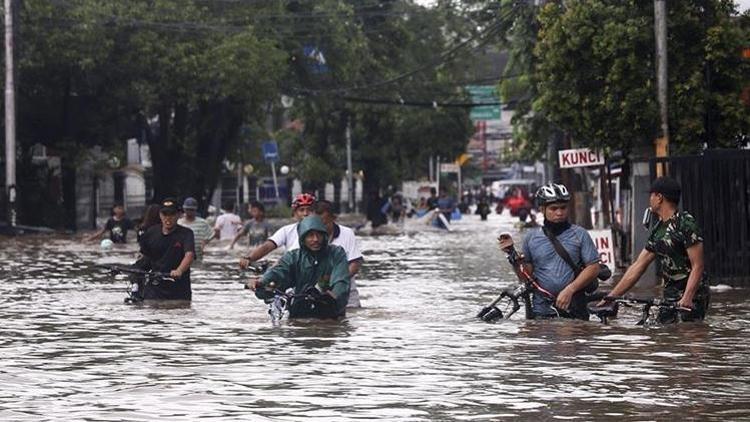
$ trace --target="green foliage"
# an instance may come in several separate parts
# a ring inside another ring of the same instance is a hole
[[[542,10],[539,18],[542,27],[535,53],[538,58],[537,74],[539,95],[534,104],[536,109],[543,109],[552,121],[571,135],[577,141],[588,146],[620,148],[635,142],[644,144],[652,141],[658,122],[658,109],[654,94],[653,71],[653,31],[644,30],[654,24],[647,14],[648,7],[639,7],[639,2],[574,1],[566,3],[566,7],[550,4]]]
[[[369,189],[427,174],[427,156],[436,155],[452,159],[461,152],[472,130],[466,110],[398,107],[360,103],[357,98],[408,98],[419,101],[466,101],[459,82],[465,70],[455,55],[447,60],[442,53],[478,31],[471,20],[476,12],[447,3],[433,9],[406,0],[238,1],[174,0],[24,0],[19,11],[19,146],[25,150],[39,141],[62,156],[67,173],[73,175],[92,147],[99,144],[107,155],[121,154],[123,140],[134,137],[149,144],[153,166],[154,200],[171,194],[209,198],[220,177],[225,159],[253,164],[258,175],[270,174],[260,155],[260,141],[277,138],[283,162],[309,187],[318,188],[345,175],[346,125],[352,127],[355,171],[364,170]],[[296,99],[287,116],[304,121],[303,132],[267,126],[268,115],[281,115],[280,93]],[[305,53],[313,47],[324,55],[326,70],[321,71]],[[73,198],[66,198],[67,207],[75,207]]]
[[[506,37],[510,58],[500,90],[506,100],[516,100],[516,113],[513,119],[516,140],[526,154],[539,156],[557,129],[565,132],[581,145],[630,150],[634,146],[650,146],[657,135],[658,111],[655,91],[653,1],[572,0],[564,2],[548,2],[541,8],[528,3],[500,3],[509,10]],[[749,131],[750,114],[740,100],[740,94],[750,72],[750,63],[739,56],[740,47],[747,45],[748,31],[743,19],[732,17],[732,2],[727,0],[708,0],[699,2],[668,2],[669,109],[671,148],[673,153],[695,152],[705,142],[709,147],[730,146],[736,135]]]

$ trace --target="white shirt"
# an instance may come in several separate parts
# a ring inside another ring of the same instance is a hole
[[[340,225],[336,225],[339,229],[339,234],[332,240],[331,244],[339,246],[343,248],[347,255],[347,260],[350,262],[363,258],[363,256],[356,241],[356,238],[354,232],[351,228]]]
[[[216,221],[214,228],[220,231],[219,235],[219,239],[224,240],[229,239],[233,239],[242,228],[242,222],[240,217],[233,213],[226,213],[219,216]]]
[[[340,246],[345,250],[347,257],[347,261],[351,262],[355,260],[362,259],[363,257],[357,244],[354,232],[351,228],[337,224],[339,231],[338,235],[329,244]],[[287,251],[300,248],[299,241],[299,237],[297,233],[297,222],[280,228],[272,237],[268,238],[278,246],[285,246]]]
[[[269,238],[277,247],[284,247],[286,251],[299,248],[298,236],[297,229],[298,223],[294,223],[287,225],[280,228]]]

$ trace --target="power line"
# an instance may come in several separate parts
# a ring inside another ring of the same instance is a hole
[[[437,101],[415,101],[380,99],[349,97],[341,97],[342,101],[353,103],[369,104],[388,105],[428,108],[470,108],[484,106],[500,106],[504,104],[502,102],[460,103]]]
[[[447,63],[455,58],[455,53],[473,41],[485,37],[489,38],[498,28],[500,24],[495,24],[487,30],[472,37],[462,42],[448,50],[440,54],[437,59],[427,64],[408,71],[386,80],[365,85],[357,85],[349,87],[326,90],[318,90],[300,89],[304,92],[315,93],[327,92],[330,93],[368,90],[395,83],[426,70],[436,68]]]
[[[353,86],[351,87],[326,90],[312,90],[302,89],[302,91],[306,91],[310,93],[316,93],[327,92],[331,93],[338,92],[345,92],[366,90],[383,86],[395,83],[426,70],[436,68],[456,58],[455,53],[476,40],[481,40],[480,44],[473,49],[479,48],[491,39],[491,36],[496,35],[504,23],[502,19],[497,23],[491,25],[487,28],[439,55],[438,59],[434,60],[429,63],[398,75],[387,80],[366,85]],[[505,12],[510,15],[511,9]],[[513,8],[517,7],[514,3]]]

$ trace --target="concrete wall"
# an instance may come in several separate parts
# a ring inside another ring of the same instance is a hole
[[[643,249],[648,238],[649,232],[641,223],[644,210],[648,207],[649,192],[651,181],[649,170],[648,162],[635,162],[632,166],[631,177],[632,195],[631,208],[632,222],[630,230],[630,236],[632,244],[632,254],[631,259],[634,261]],[[655,264],[651,264],[638,283],[639,286],[652,287],[657,283],[656,276],[656,268]]]

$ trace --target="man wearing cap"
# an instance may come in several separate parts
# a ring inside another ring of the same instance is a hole
[[[296,196],[291,205],[295,222],[280,228],[270,237],[257,247],[247,256],[240,259],[240,267],[244,269],[251,263],[261,259],[271,252],[279,247],[284,246],[287,251],[294,247],[299,247],[297,228],[298,222],[309,215],[313,212],[316,200],[313,195],[307,193],[303,193]]]
[[[195,262],[202,262],[203,255],[203,251],[206,246],[215,235],[214,231],[205,219],[197,216],[198,202],[195,198],[187,197],[183,203],[182,207],[184,214],[178,221],[178,225],[191,229],[194,235],[195,247]]]
[[[266,299],[273,288],[285,291],[292,287],[296,296],[289,305],[289,318],[335,318],[345,315],[348,300],[350,279],[346,253],[341,247],[329,244],[327,230],[320,217],[316,215],[311,215],[304,218],[297,226],[297,233],[301,244],[300,248],[286,252],[278,263],[267,271],[262,277],[251,280],[251,285],[259,298]]]
[[[691,310],[679,316],[683,321],[701,319],[705,317],[710,301],[709,278],[704,272],[704,251],[702,235],[694,217],[687,212],[678,210],[681,189],[677,181],[669,177],[659,177],[652,183],[649,199],[649,208],[660,220],[651,231],[645,247],[636,260],[627,270],[620,281],[610,293],[611,297],[621,296],[636,284],[651,262],[659,260],[659,276],[664,286],[663,296],[665,300],[677,302],[678,307]],[[674,309],[661,308],[658,317],[660,323],[677,322],[678,314]]]
[[[141,268],[170,274],[174,281],[163,281],[157,284],[146,284],[143,289],[143,299],[148,300],[191,300],[190,267],[195,255],[194,238],[192,230],[177,224],[179,207],[175,199],[167,198],[161,204],[159,213],[161,224],[153,226],[144,233],[139,242],[141,253],[143,257],[138,263]]]

